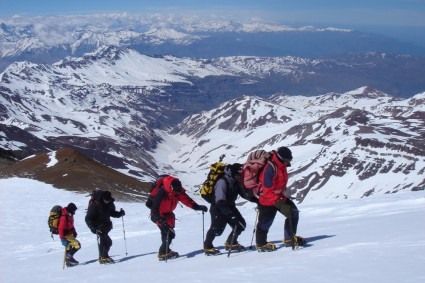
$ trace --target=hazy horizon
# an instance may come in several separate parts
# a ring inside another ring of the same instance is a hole
[[[23,0],[18,2],[9,0],[2,0],[2,8],[0,12],[0,21],[3,22],[7,19],[19,17],[30,17],[112,13],[145,14],[162,14],[210,16],[221,17],[243,21],[256,20],[269,23],[275,23],[292,26],[302,26],[311,25],[319,27],[329,27],[348,28],[370,33],[377,33],[395,38],[402,41],[414,43],[425,47],[425,9],[425,1],[411,0],[407,1],[397,0],[382,0],[372,1],[362,0],[353,2],[349,1],[321,0],[312,2],[305,0],[296,1],[282,0],[267,0],[260,2],[252,0],[236,0],[231,2],[222,0],[210,1],[182,0],[177,3],[171,0],[153,1],[143,1],[135,2],[130,0],[116,1],[84,1],[78,0],[70,2],[54,1],[50,0],[42,1]]]

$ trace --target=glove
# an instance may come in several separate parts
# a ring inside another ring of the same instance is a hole
[[[122,208],[120,209],[121,217],[124,216],[125,216],[125,212]]]
[[[193,208],[194,210],[199,211],[207,212],[208,210],[208,208],[204,205],[200,205],[196,204]]]
[[[61,242],[64,247],[67,248],[69,243],[66,239],[63,238],[62,240],[61,238]]]

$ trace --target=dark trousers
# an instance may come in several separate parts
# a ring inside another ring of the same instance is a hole
[[[267,244],[267,236],[268,232],[274,221],[277,211],[281,212],[286,218],[284,228],[284,239],[292,239],[291,234],[295,235],[296,234],[299,217],[299,212],[295,204],[291,200],[287,199],[284,203],[277,203],[278,207],[274,206],[264,206],[260,204],[258,205],[259,215],[258,221],[256,229],[256,246],[262,246]]]
[[[211,224],[209,230],[207,231],[206,238],[204,244],[204,248],[213,248],[213,242],[216,236],[220,236],[224,231],[227,224],[231,225],[232,231],[228,236],[226,241],[229,245],[231,242],[233,237],[233,233],[235,225],[237,225],[234,242],[233,244],[235,244],[239,235],[245,230],[246,222],[237,208],[232,208],[232,214],[236,216],[236,224],[228,219],[227,215],[223,215],[215,205],[211,205],[210,211],[211,217]]]
[[[161,245],[159,249],[159,253],[161,254],[165,254],[167,251],[170,252],[170,246],[172,242],[172,241],[175,237],[175,233],[172,229],[167,227],[166,229],[161,229],[160,227],[161,233],[161,241],[162,241]],[[168,247],[167,244],[167,234],[168,236]]]
[[[287,199],[285,205],[286,206],[290,208],[284,208],[282,209],[278,208],[281,213],[286,217],[284,228],[284,239],[287,240],[292,240],[294,235],[296,235],[299,218],[299,211],[294,202],[289,199]]]
[[[109,252],[110,248],[112,245],[112,241],[108,234],[106,233],[98,233],[98,241],[99,257],[103,257],[105,258],[109,257]]]

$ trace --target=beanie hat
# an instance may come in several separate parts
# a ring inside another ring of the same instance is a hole
[[[171,184],[171,186],[173,190],[173,191],[178,192],[180,192],[182,188],[182,185],[180,180],[176,179],[174,179]]]
[[[286,159],[290,161],[293,159],[291,150],[289,148],[285,147],[279,147],[277,151],[277,156],[279,160],[283,162],[284,159]]]
[[[69,213],[74,214],[77,209],[76,205],[75,204],[71,202],[72,203],[69,203],[66,208],[66,209]]]
[[[105,201],[111,201],[112,199],[111,192],[107,191],[103,191],[101,195],[101,199]]]

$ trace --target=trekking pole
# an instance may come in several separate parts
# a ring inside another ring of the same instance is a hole
[[[126,257],[128,255],[127,250],[126,238],[125,231],[124,222],[123,218],[124,218],[122,215],[122,222],[123,228],[123,232],[125,244]]]
[[[66,256],[67,252],[67,247],[65,247],[64,255],[63,264],[63,269],[65,269]]]
[[[294,210],[293,206],[290,206],[288,221],[289,222],[290,232],[292,236],[293,240],[292,241],[292,250],[298,249],[299,248],[298,244],[298,240],[295,234],[293,226],[293,221],[292,223]]]
[[[227,257],[229,257],[232,250],[232,247],[236,237],[237,225],[239,224],[235,224],[234,229],[233,227],[233,232],[232,239],[230,245],[230,246]]]
[[[204,226],[204,211],[202,211],[202,227],[203,239],[202,246],[204,246],[205,239]]]
[[[288,215],[286,220],[288,221],[289,231],[292,238],[291,244],[292,250],[295,250],[295,246],[298,250],[298,242],[296,236],[294,232],[292,220],[292,206],[289,211],[289,215]]]
[[[256,208],[257,214],[256,213],[256,218],[254,226],[253,231],[251,242],[251,244],[250,248],[253,249],[253,243],[254,235],[256,231],[256,227],[258,222],[259,212],[258,208]]]
[[[99,257],[99,263],[101,259],[101,250],[100,241],[100,237],[97,231],[96,230],[97,240],[98,249]]]
[[[165,249],[166,247],[165,254],[165,262],[167,263],[169,248],[169,239],[170,227],[167,231],[166,238],[166,245]]]
[[[298,250],[298,242],[296,236],[294,232],[292,220],[293,220],[293,208],[290,204],[286,203],[285,203],[280,206],[279,211],[286,217],[285,226],[286,228],[286,220],[287,222],[289,227],[289,231],[290,235],[292,238],[291,242],[292,250],[296,250],[295,249],[296,246]],[[289,208],[287,211],[286,207],[290,207]]]
[[[292,220],[292,213],[289,218],[288,216],[288,223],[290,230],[291,235],[293,239],[291,242],[292,250],[295,250],[296,247],[298,250],[298,242],[295,234],[293,229]]]

